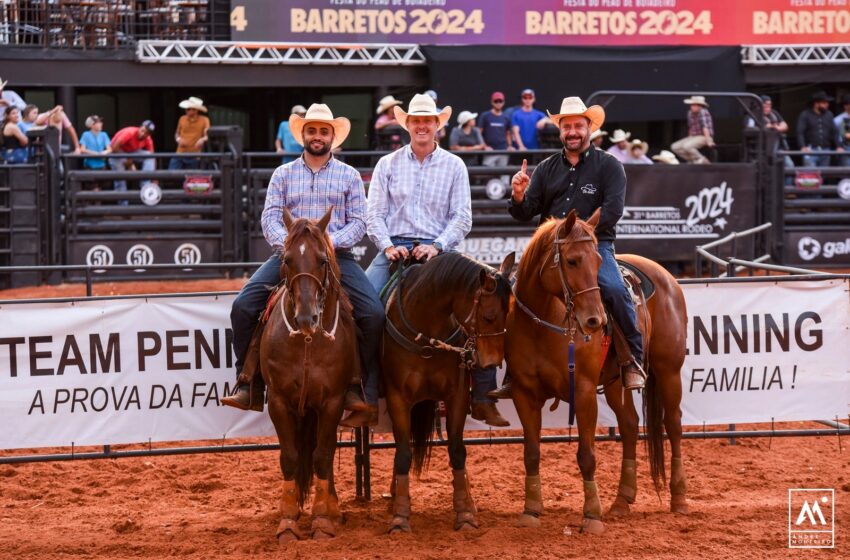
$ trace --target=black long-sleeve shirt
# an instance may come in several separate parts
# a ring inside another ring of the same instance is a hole
[[[510,214],[519,221],[527,221],[540,214],[540,223],[551,217],[563,218],[574,208],[581,219],[588,219],[598,207],[602,210],[596,233],[598,240],[615,240],[615,225],[623,214],[625,197],[626,179],[623,165],[615,157],[592,146],[583,152],[577,165],[572,166],[566,158],[563,150],[541,162],[533,172],[529,186],[521,203],[516,203],[512,197],[509,208]]]
[[[798,145],[798,149],[808,146],[809,147],[827,149],[835,149],[836,145],[837,131],[834,122],[834,115],[828,110],[818,114],[810,108],[803,111],[798,118],[796,130],[796,134]]]

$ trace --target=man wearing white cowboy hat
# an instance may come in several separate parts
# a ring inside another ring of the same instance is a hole
[[[199,114],[202,112],[207,114],[207,109],[200,98],[194,97],[179,102],[179,107],[185,110],[185,114],[179,119],[175,133],[175,141],[177,145],[177,152],[187,154],[201,152],[208,139],[207,132],[210,127],[210,122],[207,116]],[[169,170],[196,169],[200,167],[200,159],[196,157],[178,157],[171,158],[169,165]]]
[[[695,95],[685,99],[684,103],[691,107],[687,115],[688,136],[673,143],[670,148],[675,154],[689,163],[704,164],[710,163],[708,159],[698,151],[705,147],[711,147],[715,145],[713,138],[714,133],[712,116],[708,110],[708,104],[703,96]]]
[[[14,107],[18,108],[23,113],[26,106],[25,102],[16,92],[5,88],[9,80],[3,80],[0,77],[0,118],[1,120],[5,115],[7,108]]]
[[[602,149],[602,145],[604,137],[608,136],[608,132],[598,129],[592,133],[590,137],[591,143],[597,148]]]
[[[607,152],[614,156],[619,162],[625,162],[630,157],[629,152],[629,146],[628,142],[632,134],[621,129],[616,129],[610,139],[612,145],[608,148]]]
[[[602,126],[605,116],[604,109],[597,105],[587,107],[579,97],[564,98],[559,114],[550,114],[550,119],[558,125],[564,149],[540,163],[530,178],[527,174],[527,161],[523,160],[522,168],[512,179],[511,215],[518,220],[527,221],[539,214],[541,223],[550,218],[562,219],[573,209],[581,219],[588,219],[596,210],[602,208],[596,231],[599,252],[602,257],[598,280],[602,298],[627,340],[632,357],[620,365],[625,389],[638,389],[644,387],[645,375],[642,368],[643,352],[642,336],[637,326],[636,313],[632,299],[625,285],[614,256],[615,227],[624,210],[626,178],[623,166],[614,156],[592,146],[590,142],[590,134]],[[493,395],[503,398],[510,396],[509,384]]]
[[[417,93],[410,102],[407,113],[400,107],[393,108],[397,121],[411,135],[411,143],[381,158],[374,169],[369,191],[367,233],[380,252],[365,272],[376,292],[380,292],[389,279],[391,262],[411,256],[420,260],[428,260],[442,252],[452,250],[466,237],[472,227],[470,186],[467,168],[459,157],[439,147],[436,140],[437,133],[449,120],[453,109],[448,106],[438,111],[433,97]],[[485,396],[488,389],[495,388],[495,368],[473,372],[473,417],[494,425],[509,425],[498,413],[493,400]]]
[[[241,372],[254,331],[271,289],[280,282],[280,253],[287,235],[283,220],[283,209],[287,208],[295,218],[320,219],[331,205],[334,209],[327,230],[336,251],[336,257],[341,273],[341,282],[354,308],[354,317],[362,336],[358,336],[361,359],[366,380],[366,398],[369,403],[377,405],[377,381],[379,377],[379,348],[384,326],[384,310],[375,292],[351,252],[351,247],[361,240],[366,230],[366,201],[364,187],[358,171],[333,157],[332,150],[341,145],[349,134],[351,126],[349,120],[343,117],[335,118],[326,104],[312,104],[303,118],[295,114],[289,118],[292,135],[306,149],[300,158],[276,168],[270,180],[262,216],[263,234],[275,252],[254,274],[234,301],[231,314],[237,375]],[[241,377],[233,396],[223,399],[224,404],[242,409],[263,410],[263,394],[253,394],[253,384]],[[346,396],[346,409],[373,413],[377,421],[377,410],[371,411],[359,396],[359,386],[352,384]],[[349,417],[349,425],[356,420]]]
[[[662,150],[660,153],[652,157],[653,160],[663,164],[670,165],[677,165],[680,163],[676,157],[673,153],[667,150]]]
[[[629,159],[623,162],[625,164],[635,164],[652,165],[653,161],[646,155],[649,147],[647,142],[642,141],[639,139],[633,139],[629,146]]]

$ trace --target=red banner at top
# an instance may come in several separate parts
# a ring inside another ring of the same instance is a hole
[[[592,46],[664,45],[733,45],[847,43],[850,36],[850,0],[282,0],[234,0],[231,15],[232,35],[235,40],[289,42],[541,45]]]

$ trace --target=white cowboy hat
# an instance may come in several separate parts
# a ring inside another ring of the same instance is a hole
[[[2,78],[0,78],[0,90],[2,90],[8,82],[8,80],[2,80]]]
[[[603,108],[598,105],[594,105],[588,108],[579,97],[568,97],[563,99],[559,113],[553,114],[547,110],[550,119],[558,126],[560,119],[566,116],[572,116],[577,115],[586,117],[591,121],[590,128],[591,133],[599,129],[605,121],[605,113]]]
[[[662,150],[658,155],[652,156],[653,160],[666,164],[674,165],[678,165],[680,162],[673,153],[667,150]]]
[[[183,109],[195,109],[203,112],[207,112],[207,108],[203,105],[203,100],[197,97],[191,96],[188,99],[184,100],[179,103],[179,107]]]
[[[629,147],[629,150],[640,147],[644,152],[645,153],[647,152],[649,147],[647,143],[638,139],[633,139]]]
[[[395,99],[392,95],[388,95],[381,99],[377,109],[375,113],[379,115],[385,112],[388,108],[402,104],[402,102]]]
[[[408,113],[398,106],[394,107],[394,111],[396,119],[401,127],[408,131],[406,123],[409,116],[436,116],[439,120],[439,124],[438,129],[443,127],[448,122],[453,109],[449,106],[444,107],[441,111],[438,111],[435,102],[430,96],[422,94],[416,94],[410,102],[408,108]]]
[[[460,126],[464,126],[468,122],[478,117],[478,113],[473,113],[469,111],[463,111],[457,116],[457,121]]]
[[[332,148],[333,150],[342,144],[350,133],[351,125],[350,121],[344,117],[334,117],[329,107],[325,104],[312,104],[306,112],[304,117],[294,114],[289,117],[289,124],[290,130],[294,138],[300,145],[304,144],[302,131],[305,125],[312,122],[326,123],[331,125],[334,129],[334,137]]]
[[[710,105],[705,101],[705,96],[694,95],[684,100],[684,104],[691,105],[695,104],[700,105],[707,107]]]
[[[590,136],[590,140],[592,141],[600,137],[608,136],[607,132],[600,129],[595,130]]]
[[[621,129],[616,129],[610,139],[611,142],[615,144],[621,142],[629,140],[631,137],[631,133],[625,131]]]

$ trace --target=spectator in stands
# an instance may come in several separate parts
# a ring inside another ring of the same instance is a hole
[[[623,162],[630,158],[629,149],[629,140],[632,134],[621,129],[616,129],[610,139],[612,145],[608,148],[607,152],[614,156],[618,161]]]
[[[676,157],[673,153],[667,150],[662,150],[658,155],[652,156],[652,160],[662,164],[669,165],[677,165],[680,163]]]
[[[145,172],[154,171],[156,167],[155,158],[143,156],[154,153],[154,146],[151,134],[155,129],[154,123],[146,119],[139,127],[134,126],[126,127],[118,131],[114,136],[111,143],[112,152],[119,154],[127,154],[127,158],[110,158],[109,163],[113,170],[118,171],[141,168]],[[114,191],[127,192],[127,185],[125,180],[115,180],[114,185]],[[152,183],[152,180],[145,180],[144,184]],[[122,201],[125,205],[128,201]]]
[[[638,139],[633,139],[629,147],[629,158],[622,163],[627,164],[635,164],[652,165],[653,162],[646,154],[648,150],[648,144]]]
[[[296,141],[291,132],[289,124],[289,120],[284,120],[279,125],[275,141],[275,149],[278,154],[289,153],[294,153],[299,154],[303,152],[303,146]],[[303,118],[306,113],[306,108],[300,104],[292,107],[290,114]],[[283,164],[296,160],[298,156],[287,156],[282,159]]]
[[[835,117],[833,121],[838,135],[837,140],[837,145],[850,153],[850,93],[842,95],[842,103],[844,111]],[[842,155],[840,159],[840,165],[844,167],[850,167],[850,155]]]
[[[59,141],[64,151],[69,151],[74,154],[80,154],[80,149],[79,138],[75,128],[66,114],[62,105],[58,105],[46,113],[40,114],[36,120],[36,124],[40,126],[46,126],[56,128],[59,132]],[[66,130],[71,141],[70,147],[63,144],[63,137]]]
[[[604,137],[608,135],[608,133],[600,129],[593,132],[590,137],[591,143],[598,149],[602,149],[602,146]]]
[[[22,111],[26,108],[26,104],[22,98],[14,91],[5,89],[8,80],[5,81],[0,78],[0,120],[4,117],[7,109],[11,107],[15,107]]]
[[[21,121],[17,124],[25,135],[33,126],[36,126],[36,122],[39,115],[37,106],[31,104],[26,106],[22,114]]]
[[[190,97],[179,103],[179,107],[185,110],[185,114],[179,119],[175,133],[175,140],[177,144],[177,152],[183,154],[200,153],[208,139],[207,132],[210,127],[210,122],[208,117],[199,113],[207,113],[207,109],[204,105],[202,99],[195,97]],[[200,158],[194,157],[183,156],[171,158],[168,168],[172,170],[193,169],[200,169]]]
[[[390,95],[381,98],[375,114],[379,115],[375,123],[374,128],[376,132],[376,148],[379,150],[395,150],[406,144],[408,136],[396,119],[394,112],[394,107],[403,103]]]
[[[695,95],[684,100],[685,104],[691,106],[687,116],[688,136],[673,143],[671,149],[674,153],[687,162],[697,164],[707,164],[711,162],[699,150],[706,147],[715,147],[714,138],[713,119],[708,109],[709,105],[705,100],[704,96]]]
[[[779,149],[784,150],[790,149],[787,140],[788,124],[780,114],[773,108],[771,96],[766,95],[760,95],[764,117],[764,124],[766,129],[776,131],[775,145],[769,146],[769,150],[773,152]],[[748,117],[745,123],[745,127],[749,129],[757,129],[755,119]],[[790,157],[786,155],[784,159],[786,168],[793,168],[794,164]]]
[[[475,121],[478,114],[467,111],[462,111],[457,118],[458,125],[451,131],[449,143],[451,151],[477,151],[489,149],[484,141],[481,133],[479,129],[475,127]],[[478,158],[471,156],[461,156],[468,165]]]
[[[802,151],[812,153],[803,156],[803,165],[807,167],[821,167],[830,165],[830,155],[817,153],[830,150],[840,149],[837,143],[838,133],[834,121],[834,117],[829,108],[829,104],[834,99],[830,97],[823,91],[816,91],[810,99],[810,107],[804,110],[798,117],[796,131],[798,147]]]
[[[103,129],[103,125],[102,118],[97,115],[91,115],[86,120],[85,125],[89,130],[83,133],[80,139],[81,149],[81,153],[88,154],[106,155],[112,153],[111,141],[108,134]],[[106,160],[103,158],[85,158],[83,161],[84,168],[94,170],[101,170],[106,168]]]
[[[27,151],[28,139],[18,126],[20,119],[20,110],[15,106],[9,106],[5,112],[0,128],[2,128],[3,140],[2,148],[4,162],[11,164],[27,163]]]
[[[538,131],[543,128],[546,124],[551,122],[544,113],[534,108],[535,96],[535,92],[531,89],[526,89],[522,90],[521,97],[522,106],[512,113],[512,128],[515,141],[519,150],[523,151],[535,149],[539,149]]]
[[[492,150],[504,150],[513,149],[511,121],[504,113],[505,95],[501,92],[492,92],[491,97],[491,109],[481,114],[478,120],[479,128],[485,145]],[[486,166],[501,167],[508,165],[508,154],[484,156],[482,163]]]
[[[447,132],[447,128],[443,127],[437,131],[436,139],[438,143],[443,143],[443,139],[446,138]],[[439,109],[438,95],[436,91],[432,89],[424,91],[424,94],[432,98]]]

